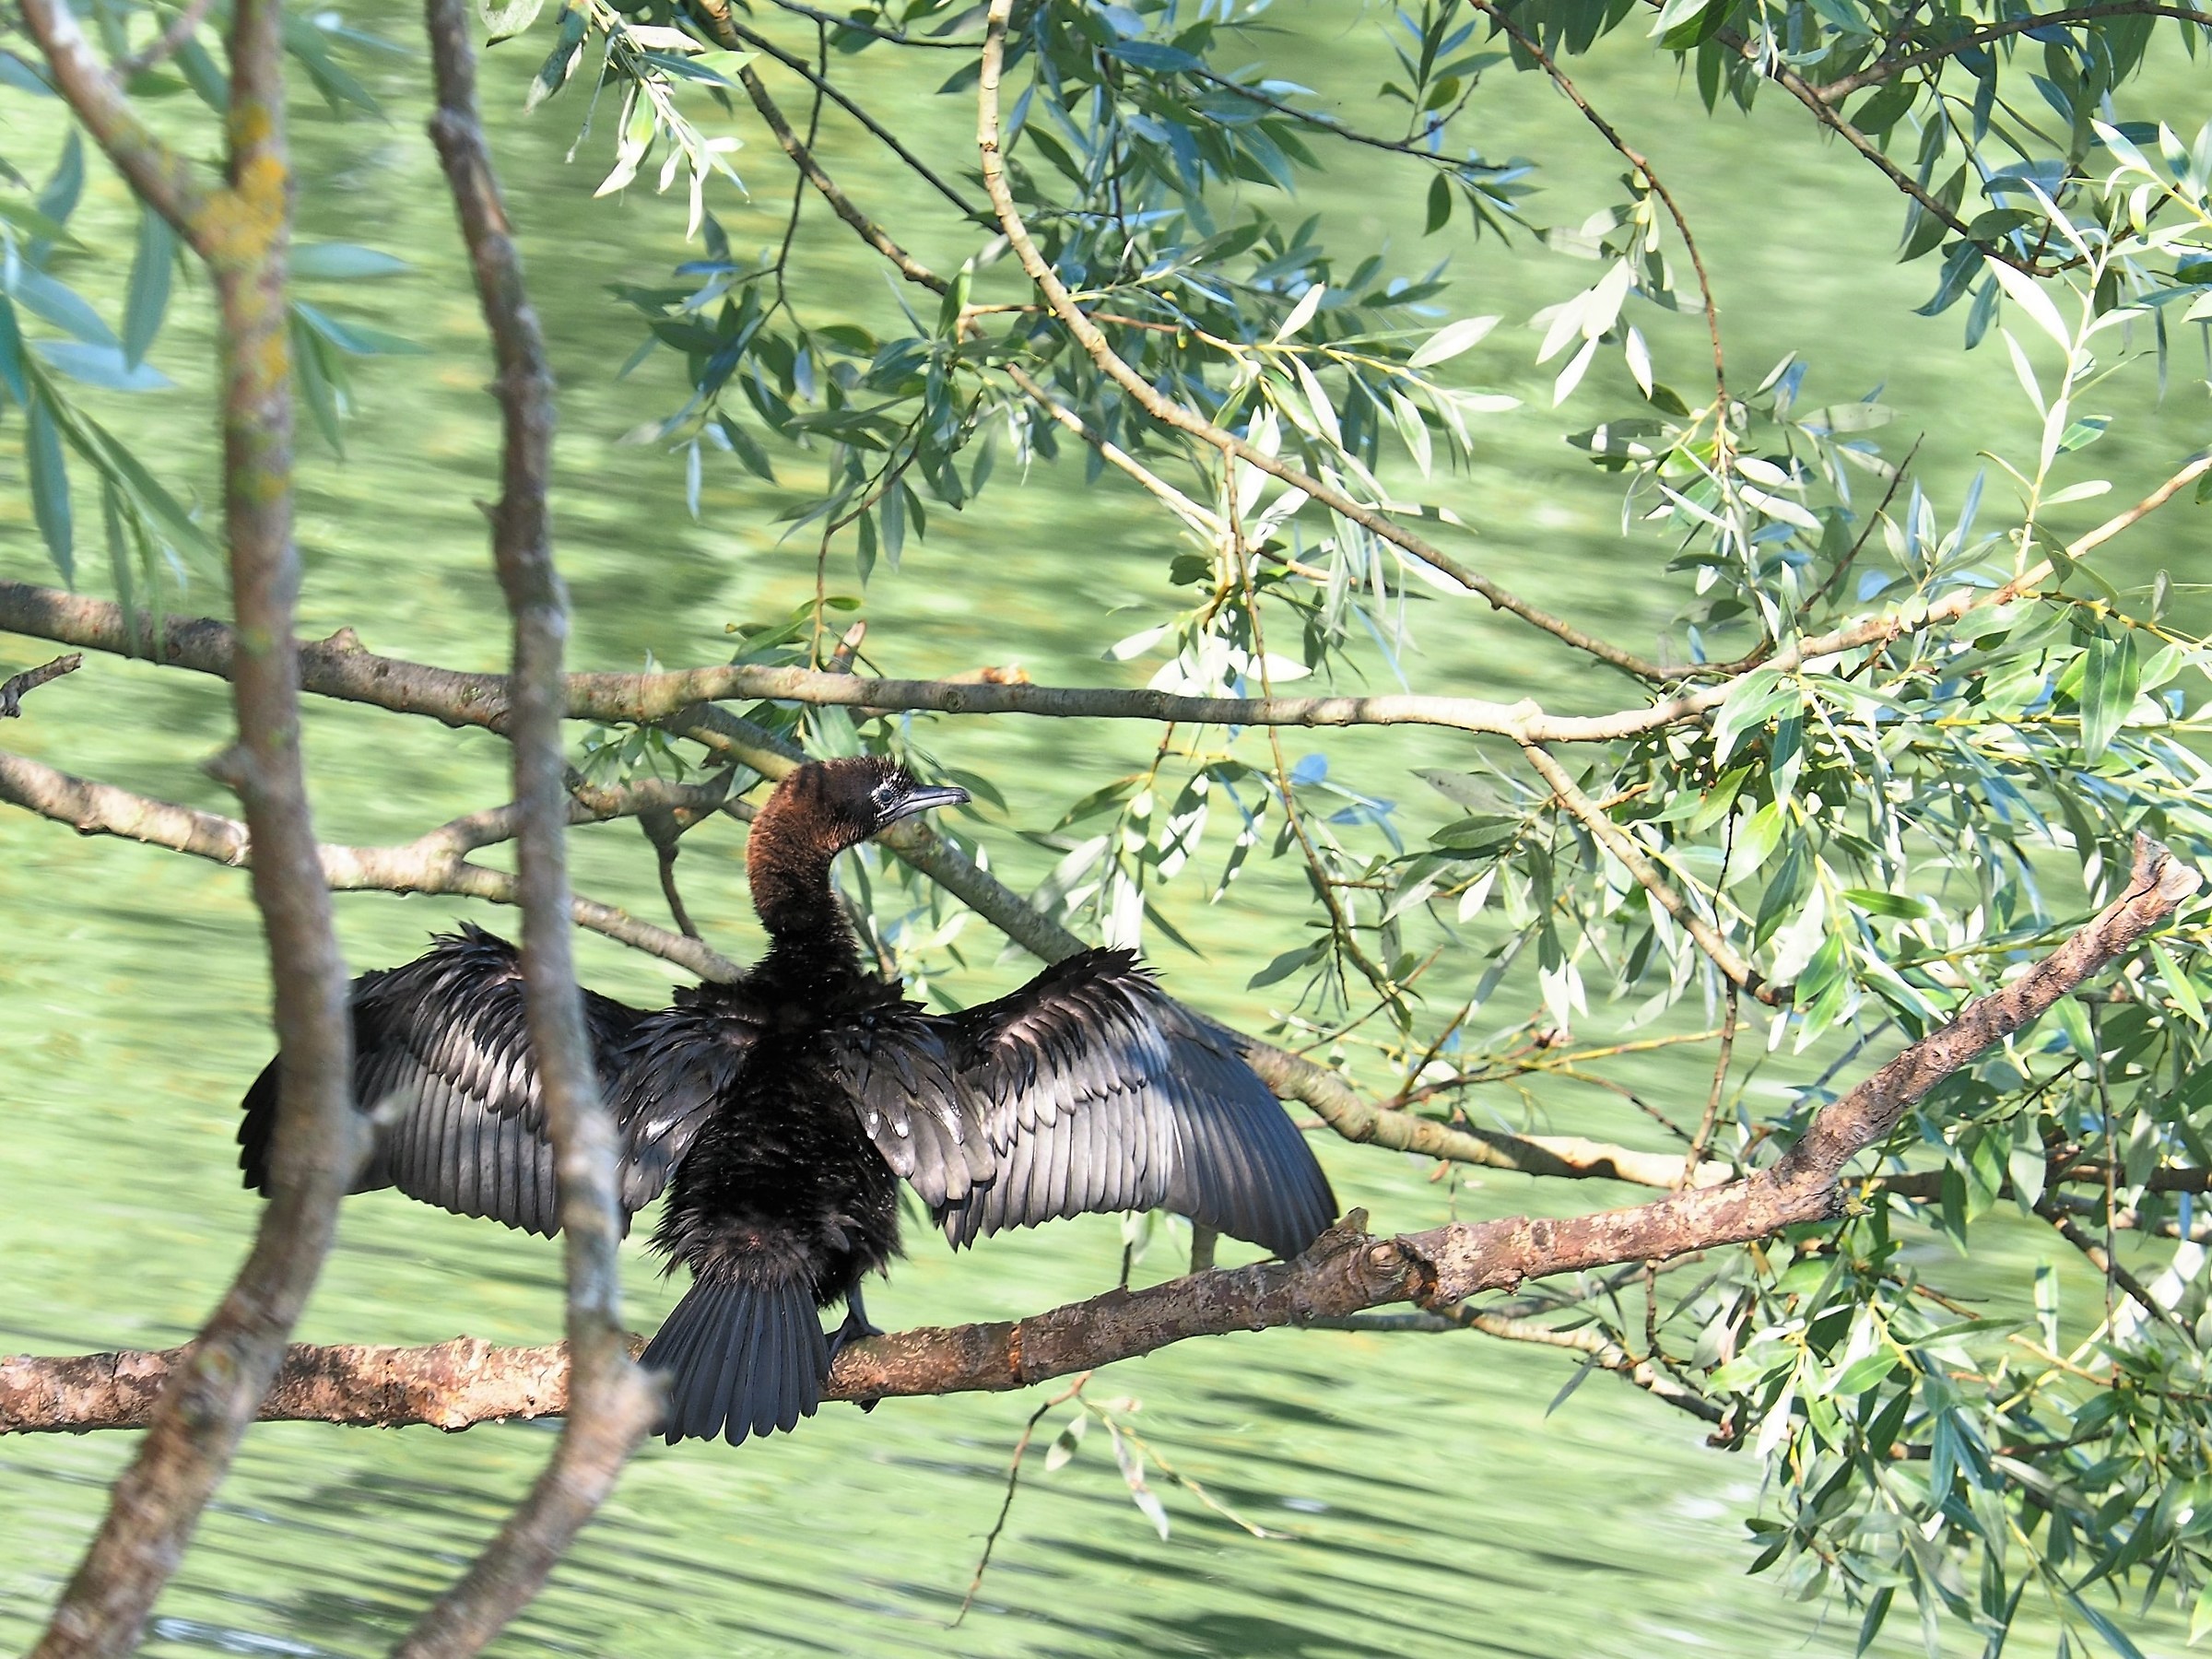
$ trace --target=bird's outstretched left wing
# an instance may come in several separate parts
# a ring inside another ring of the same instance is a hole
[[[553,1156],[528,1034],[520,955],[510,942],[465,924],[412,963],[357,978],[351,993],[356,1103],[378,1122],[371,1154],[352,1191],[394,1185],[411,1196],[460,1214],[491,1218],[524,1230],[549,1235],[559,1227]],[[246,1186],[265,1192],[277,1094],[276,1063],[272,1061],[247,1091],[238,1136]],[[604,1087],[612,1081],[610,1060],[641,1016],[621,1003],[585,992],[586,1020]]]
[[[964,1076],[975,1096],[992,1171],[963,1202],[950,1197],[932,1207],[956,1246],[1001,1230],[1087,1212],[1166,1207],[1288,1257],[1304,1250],[1336,1217],[1335,1198],[1312,1153],[1228,1034],[1168,998],[1130,951],[1093,949],[1057,964],[1011,995],[952,1017]]]

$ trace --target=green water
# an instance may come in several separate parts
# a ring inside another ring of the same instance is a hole
[[[1554,1356],[1472,1338],[1277,1332],[1186,1345],[1101,1374],[1094,1394],[1140,1397],[1135,1428],[1219,1500],[1280,1537],[1250,1538],[1156,1477],[1174,1525],[1164,1542],[1131,1504],[1100,1436],[1053,1475],[1032,1463],[975,1612],[950,1629],[1034,1394],[832,1406],[797,1435],[744,1448],[653,1445],[500,1652],[603,1654],[1848,1654],[1854,1619],[1742,1575],[1759,1465],[1701,1449],[1696,1425],[1601,1377],[1546,1414],[1569,1369]],[[235,1100],[266,1053],[265,962],[241,877],[8,814],[0,826],[0,1347],[53,1353],[183,1340],[234,1269],[255,1214],[233,1171]],[[389,124],[300,116],[306,233],[392,248],[417,275],[329,298],[431,348],[367,371],[347,464],[310,451],[303,477],[304,632],[354,625],[376,650],[470,668],[500,665],[503,627],[473,499],[491,493],[495,432],[477,324],[421,124],[417,63],[368,62]],[[613,380],[635,336],[602,285],[655,279],[685,254],[673,203],[585,201],[605,135],[566,167],[576,101],[514,115],[534,53],[492,56],[489,101],[564,391],[557,508],[581,667],[713,661],[732,619],[781,616],[812,590],[812,549],[779,545],[772,516],[794,493],[714,471],[698,524],[684,518],[673,462],[614,440],[677,400],[668,362]],[[1810,142],[1779,109],[1710,123],[1630,41],[1582,76],[1632,113],[1713,254],[1738,378],[1754,381],[1788,345],[1817,341],[1821,396],[1855,397],[1878,381],[1954,501],[1980,439],[2030,430],[2001,360],[1957,357],[1957,318],[1910,318],[1933,273],[1888,265],[1896,212],[1868,174]],[[545,1426],[378,1431],[279,1424],[257,1429],[159,1610],[149,1653],[380,1653],[477,1549],[551,1447]],[[934,530],[868,600],[880,666],[916,675],[1018,661],[1041,680],[1131,677],[1098,655],[1164,598],[1166,530],[1123,488],[1040,475]],[[1506,327],[1481,371],[1532,398],[1531,413],[1500,418],[1454,500],[1488,534],[1471,556],[1549,606],[1641,647],[1671,614],[1650,549],[1618,539],[1618,497],[1556,441],[1530,335]],[[545,1341],[559,1329],[556,1251],[381,1194],[351,1202],[302,1339]],[[197,765],[223,741],[229,712],[219,685],[100,658],[39,694],[5,741],[56,765],[221,810],[229,804]],[[366,710],[316,705],[307,729],[324,836],[393,841],[504,796],[500,745]],[[0,1644],[28,1642],[95,1522],[130,1436],[0,1440]],[[1118,1224],[1091,1218],[950,1256],[925,1235],[870,1309],[887,1325],[1009,1317],[1096,1291],[1116,1277]],[[1144,732],[1006,722],[935,727],[936,753],[993,776],[1043,820],[1143,753]],[[1617,688],[1474,607],[1428,606],[1418,620],[1425,688],[1602,708]],[[1242,984],[1296,928],[1298,890],[1263,877],[1217,910],[1169,906],[1210,954],[1165,959],[1177,989],[1225,1018],[1262,1026],[1270,1002]],[[1544,86],[1502,82],[1482,147],[1554,159],[1540,218],[1571,223],[1602,201],[1614,164]],[[159,357],[182,384],[110,411],[164,474],[209,486],[204,293],[184,299]],[[1323,1144],[1338,1193],[1394,1230],[1446,1219],[1447,1195],[1410,1159]],[[1524,317],[1583,279],[1583,267],[1460,245],[1459,307]],[[925,257],[957,256],[959,233],[834,124],[822,156]],[[463,911],[448,902],[362,894],[337,902],[357,968],[401,959]],[[752,947],[733,825],[687,841],[688,898],[703,928],[734,955]],[[1309,203],[1418,269],[1435,256],[1352,152]],[[2118,428],[2099,455],[2125,500],[2206,435],[2201,405],[2180,397],[2157,422]],[[1429,823],[1405,769],[1457,753],[1443,735],[1395,733],[1314,745]],[[578,887],[657,917],[650,859],[632,828],[576,836]],[[1349,112],[1371,109],[1347,12],[1292,7],[1307,84],[1338,86]],[[878,276],[818,211],[805,245],[853,304],[888,306]],[[1630,1201],[1622,1189],[1545,1193],[1493,1177],[1462,1190],[1461,1215]],[[660,968],[586,936],[581,957],[592,983],[641,1001],[665,993]],[[721,209],[739,247],[771,238],[786,185],[746,126],[761,202]],[[0,490],[0,575],[47,579],[13,473]],[[1656,1145],[1590,1093],[1541,1100],[1543,1126]],[[889,76],[882,97],[916,139],[959,143],[966,104],[930,105]],[[5,153],[30,171],[53,153],[51,116],[9,92]],[[122,189],[98,170],[84,213],[94,246],[128,245]],[[1663,371],[1694,384],[1702,336],[1687,317],[1653,327]],[[632,1316],[648,1329],[672,1298],[633,1245]],[[1027,971],[983,949],[952,988],[979,995]],[[1042,855],[985,822],[994,863],[1033,879]],[[1665,1099],[1702,1089],[1656,1060],[1621,1075]],[[2180,520],[2144,537],[2130,571],[2181,560]],[[2147,1652],[2180,1647],[2163,1614],[2139,1623]],[[411,14],[382,6],[363,20],[411,42]],[[41,660],[39,642],[0,637],[0,665]],[[122,280],[86,259],[71,274],[98,294]],[[1172,1271],[1172,1242],[1138,1267],[1140,1283]],[[2168,104],[2208,100],[2177,72]],[[1901,1620],[1878,1651],[1914,1653]]]

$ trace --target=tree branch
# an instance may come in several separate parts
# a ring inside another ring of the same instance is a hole
[[[1524,758],[1545,781],[1563,807],[1599,841],[1687,932],[1731,984],[1770,1006],[1787,1006],[1788,988],[1769,985],[1725,938],[1712,922],[1701,915],[1601,805],[1581,789],[1562,766],[1542,746],[1532,744],[1524,747]]]
[[[84,661],[81,653],[73,653],[58,656],[41,665],[17,674],[0,682],[0,718],[20,717],[20,697],[53,680],[77,670]]]
[[[692,11],[719,46],[740,52],[749,47],[769,56],[805,79],[818,92],[836,103],[968,220],[987,223],[986,218],[901,143],[898,137],[837,86],[833,80],[767,38],[737,22],[727,0],[691,0]],[[788,128],[757,76],[747,65],[738,71],[747,92],[782,144]],[[786,142],[785,149],[805,171],[812,161],[802,161]],[[830,26],[843,29],[851,25],[832,20]]]
[[[91,835],[106,834],[199,857],[234,868],[252,867],[252,841],[244,822],[77,777],[19,755],[0,751],[0,799]],[[517,877],[507,872],[467,862],[465,854],[514,838],[518,809],[511,806],[457,818],[407,843],[382,848],[320,844],[316,850],[325,882],[333,890],[440,894],[512,905],[520,902]],[[737,977],[739,968],[701,943],[640,921],[614,906],[576,895],[570,902],[577,924],[681,966],[703,978],[725,982]],[[597,790],[568,806],[571,825],[601,821],[673,806],[698,806],[716,792],[686,785],[640,782],[621,790]]]
[[[2006,987],[1970,1004],[1816,1115],[1803,1137],[1774,1166],[1724,1184],[1682,1193],[1638,1207],[1563,1218],[1521,1218],[1447,1226],[1399,1238],[1370,1238],[1357,1211],[1297,1260],[1204,1272],[1135,1292],[1117,1290],[1016,1322],[913,1330],[850,1346],[839,1355],[825,1393],[840,1400],[1013,1389],[1144,1354],[1190,1337],[1339,1320],[1369,1308],[1410,1300],[1434,1310],[1542,1277],[1619,1264],[1654,1262],[1839,1218],[1846,1206],[1839,1183],[1850,1160],[1888,1140],[1907,1111],[1932,1089],[2134,948],[2202,884],[2197,874],[2143,840],[2126,893]],[[559,1413],[566,1403],[562,1347],[500,1349],[464,1339],[429,1348],[297,1348],[267,1408],[271,1417],[461,1429],[479,1421]],[[0,1433],[134,1426],[143,1419],[147,1397],[182,1357],[172,1353],[20,1358],[0,1361]]]
[[[1045,718],[1132,719],[1156,723],[1317,727],[1420,724],[1547,745],[1617,741],[1703,717],[1725,700],[1738,673],[1647,705],[1594,716],[1551,716],[1530,699],[1512,704],[1453,697],[1199,698],[1126,688],[879,679],[807,670],[731,665],[654,674],[572,674],[567,677],[569,718],[658,724],[677,731],[710,701],[770,700],[966,715],[1018,713]],[[505,676],[461,672],[375,654],[349,629],[300,647],[301,688],[318,695],[436,719],[449,725],[504,732],[510,694]],[[229,678],[236,647],[231,629],[214,619],[165,618],[158,641],[149,627],[129,628],[121,606],[38,585],[0,581],[0,629]],[[1806,637],[1753,665],[1785,674],[1855,650],[1877,648],[2030,594],[2053,573],[2048,559],[1998,587],[1956,587],[1941,596]],[[2212,468],[2209,452],[2190,462],[2143,499],[2067,545],[2066,558],[2078,560],[2167,503]]]
[[[1006,179],[1000,147],[1000,81],[1012,0],[990,0],[978,89],[978,141],[983,182],[1009,246],[1055,316],[1099,368],[1153,419],[1276,477],[1345,519],[1355,523],[1490,603],[1572,647],[1640,679],[1655,682],[1669,677],[1665,671],[1529,605],[1498,584],[1462,565],[1377,508],[1366,506],[1164,395],[1115,352],[1103,332],[1086,315],[1032,241]]]
[[[501,495],[491,515],[493,558],[513,629],[508,736],[512,747],[526,1018],[558,1171],[569,1350],[572,1359],[571,1407],[547,1466],[463,1578],[436,1601],[394,1651],[405,1659],[441,1659],[476,1653],[529,1602],[614,1486],[622,1467],[660,1413],[660,1393],[632,1363],[620,1317],[618,1247],[626,1221],[618,1204],[617,1130],[599,1091],[596,1065],[573,963],[565,839],[571,807],[560,725],[567,707],[563,656],[569,628],[568,599],[553,560],[547,496],[554,424],[553,379],[477,108],[472,8],[465,0],[426,0],[425,18],[438,104],[429,125],[455,206],[499,371],[493,385],[502,414]]]
[[[165,63],[191,41],[205,22],[211,8],[212,0],[188,0],[164,31],[143,50],[117,62],[115,66],[118,78],[125,84],[134,77]]]
[[[2105,21],[2126,17],[2153,17],[2212,26],[2212,13],[2147,0],[2112,0],[2108,4],[2073,7],[2047,13],[2028,15],[1970,29],[1947,41],[1896,57],[1884,57],[1859,70],[1817,86],[1817,93],[1824,103],[1838,104],[1855,92],[1905,73],[2030,30]]]
[[[1717,304],[1699,245],[1677,200],[1643,155],[1629,146],[1610,122],[1593,107],[1539,42],[1515,24],[1504,9],[1490,0],[1467,0],[1470,6],[1488,18],[1543,68],[1559,89],[1611,147],[1644,177],[1677,228],[1696,276],[1709,332],[1714,368],[1716,396],[1714,407],[1716,430],[1725,441],[1728,431],[1728,394]]]
[[[269,944],[280,1080],[269,1202],[246,1263],[158,1402],[135,1459],[112,1488],[109,1510],[34,1652],[38,1659],[89,1659],[129,1651],[228,1465],[285,1352],[285,1340],[319,1274],[360,1147],[352,1096],[347,974],[336,944],[300,755],[300,660],[292,631],[300,571],[291,523],[291,404],[286,281],[290,215],[279,0],[237,0],[230,12],[228,181],[219,229],[177,159],[141,127],[57,0],[27,0],[26,15],[71,103],[139,193],[210,258],[220,310],[225,526],[240,645],[232,667],[239,742],[229,764],[256,850],[252,884]]]
[[[787,156],[838,215],[907,280],[942,294],[948,285],[916,260],[873,220],[862,212],[814,159],[811,150],[795,134],[755,71],[747,64],[737,70],[741,86]]]
[[[67,0],[21,0],[25,25],[44,58],[57,90],[140,199],[168,219],[186,243],[212,262],[222,240],[212,208],[216,195],[201,184],[188,161],[174,151],[140,119],[116,78],[96,54],[81,30]]]

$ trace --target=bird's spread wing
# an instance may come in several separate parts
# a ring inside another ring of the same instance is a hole
[[[848,1090],[865,1132],[890,1169],[914,1189],[935,1216],[969,1199],[975,1183],[990,1180],[994,1165],[983,1134],[982,1103],[961,1074],[955,1046],[959,1033],[950,1022],[926,1014],[914,1005],[891,1002],[843,1018],[825,1029],[823,1040],[837,1074]]]
[[[352,994],[356,1101],[378,1122],[372,1153],[354,1190],[393,1185],[410,1195],[465,1216],[486,1217],[528,1231],[549,1235],[559,1225],[554,1161],[528,1035],[520,959],[513,945],[466,924],[414,962],[357,979]],[[239,1137],[247,1185],[265,1190],[277,1090],[274,1061],[247,1093]],[[611,1081],[608,1061],[641,1017],[626,1006],[586,992],[586,1017],[604,1086]]]
[[[760,1026],[737,998],[718,991],[683,993],[678,1006],[641,1016],[611,1063],[619,1076],[610,1098],[624,1151],[619,1198],[626,1214],[634,1214],[655,1199],[716,1107],[731,1088],[760,1031]]]
[[[1243,1059],[1232,1037],[1172,1002],[1128,951],[1093,950],[1055,965],[1016,994],[955,1017],[967,1081],[976,1094],[992,1176],[964,1201],[932,1202],[955,1245],[1006,1228],[1087,1212],[1166,1207],[1288,1257],[1303,1250],[1335,1218],[1335,1199],[1315,1159],[1274,1098]]]

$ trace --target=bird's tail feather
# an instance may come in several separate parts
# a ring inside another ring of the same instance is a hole
[[[664,1429],[666,1441],[724,1436],[734,1445],[751,1435],[790,1430],[818,1410],[831,1359],[810,1292],[803,1283],[784,1279],[764,1287],[700,1278],[671,1312],[641,1357],[643,1367],[670,1376],[670,1396]]]
[[[242,1114],[236,1138],[241,1147],[240,1165],[246,1189],[265,1194],[268,1190],[270,1159],[278,1095],[278,1063],[272,1059],[251,1085],[242,1101]]]

